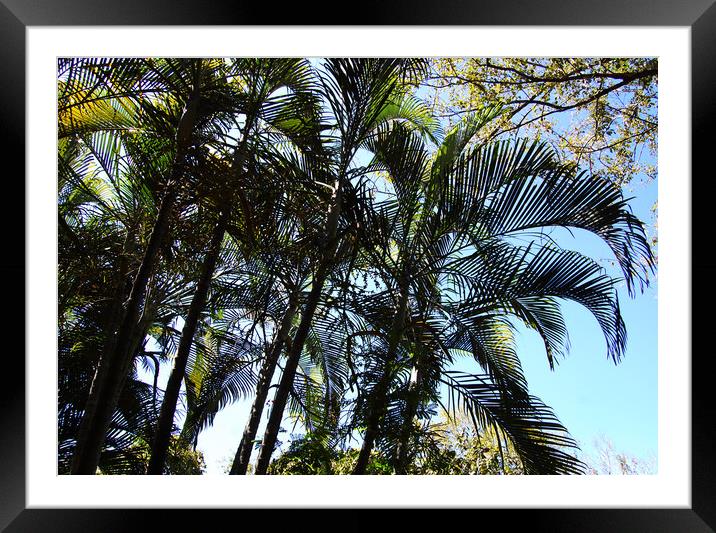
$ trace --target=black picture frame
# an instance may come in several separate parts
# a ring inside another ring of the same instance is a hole
[[[182,0],[127,0],[111,3],[98,0],[0,0],[0,113],[5,196],[3,246],[0,267],[6,300],[1,307],[5,336],[0,409],[0,526],[9,531],[116,531],[148,528],[159,522],[163,529],[184,530],[197,520],[206,525],[215,520],[251,527],[256,519],[270,530],[286,528],[361,530],[378,526],[381,510],[353,509],[306,517],[307,510],[276,511],[258,510],[139,510],[25,509],[25,390],[24,335],[27,321],[19,331],[17,315],[25,316],[25,289],[32,279],[25,279],[25,232],[18,229],[25,216],[24,154],[25,150],[25,109],[30,104],[25,97],[25,31],[27,26],[140,25],[297,25],[336,24],[336,20],[356,25],[498,25],[686,26],[691,28],[692,177],[690,182],[692,203],[692,296],[692,338],[685,339],[682,357],[691,354],[692,384],[692,503],[689,509],[553,509],[451,510],[450,524],[456,520],[477,527],[486,516],[519,529],[554,531],[716,531],[716,424],[713,379],[709,366],[713,353],[705,333],[711,316],[704,306],[715,297],[714,280],[716,265],[708,245],[712,208],[707,187],[713,183],[713,165],[710,160],[716,143],[716,10],[713,0],[643,0],[559,1],[504,0],[498,3],[467,2],[459,0],[378,2],[365,0],[351,13],[336,17],[336,3],[299,3],[278,7],[275,3],[221,0],[198,2]],[[401,530],[447,519],[421,509],[400,513]],[[11,340],[20,346],[9,350]]]

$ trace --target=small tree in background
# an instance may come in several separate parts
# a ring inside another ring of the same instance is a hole
[[[588,466],[586,473],[593,475],[652,475],[657,473],[657,465],[655,457],[639,457],[617,450],[612,440],[602,434],[594,440],[595,455],[587,455],[582,459]]]

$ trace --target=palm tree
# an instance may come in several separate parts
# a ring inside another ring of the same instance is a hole
[[[397,103],[406,92],[400,82],[420,65],[414,61],[394,59],[358,60],[328,59],[320,76],[321,92],[333,117],[338,134],[332,147],[331,154],[332,160],[321,169],[327,183],[332,183],[330,196],[328,200],[325,221],[321,231],[318,259],[312,275],[311,285],[291,347],[287,353],[285,367],[276,393],[259,454],[256,471],[257,475],[265,473],[274,448],[286,404],[303,349],[326,282],[336,262],[336,256],[341,240],[340,222],[345,205],[346,190],[351,189],[351,179],[355,177],[350,168],[357,152],[373,129],[388,118],[387,111],[393,111]]]
[[[120,116],[119,127],[127,128],[126,115],[140,118],[140,126],[157,133],[159,140],[173,139],[173,158],[166,181],[163,186],[156,218],[131,290],[122,312],[122,318],[116,333],[108,343],[96,374],[80,427],[71,472],[89,474],[95,472],[109,422],[133,360],[132,342],[138,337],[136,326],[149,283],[167,236],[175,205],[192,158],[197,149],[197,127],[202,126],[202,113],[207,114],[206,106],[202,109],[203,98],[212,95],[214,75],[222,66],[221,61],[187,60],[103,60],[78,61],[68,76],[72,86],[60,103],[60,125],[68,124],[71,131],[83,131],[90,127],[100,130],[116,128],[114,116]],[[122,110],[113,115],[105,108]],[[77,120],[86,116],[92,117],[87,121]],[[98,115],[109,119],[97,121]]]
[[[227,101],[217,102],[217,109],[243,118],[240,128],[240,138],[232,156],[228,175],[218,171],[218,191],[212,191],[219,198],[214,202],[217,220],[185,322],[174,365],[166,390],[148,468],[148,474],[162,474],[181,384],[184,378],[190,351],[200,314],[204,311],[211,281],[234,205],[240,206],[244,233],[239,237],[251,243],[256,207],[249,208],[247,184],[262,177],[257,171],[256,158],[264,150],[256,144],[259,140],[277,143],[277,134],[287,135],[296,142],[311,141],[310,129],[314,127],[317,110],[312,99],[308,63],[302,60],[246,59],[236,61],[225,75],[230,79]],[[262,127],[268,130],[268,134],[260,132]]]
[[[107,356],[122,315],[122,305],[128,296],[133,274],[140,265],[144,235],[142,229],[152,222],[154,203],[153,182],[145,177],[164,165],[170,157],[165,143],[155,142],[143,132],[130,131],[130,126],[139,126],[138,119],[120,115],[113,125],[106,121],[101,124],[107,130],[95,131],[97,116],[82,117],[73,106],[61,113],[58,167],[59,202],[58,210],[60,254],[59,259],[59,346],[60,387],[59,391],[60,471],[69,471],[69,458],[74,454],[79,428],[88,400],[90,384],[95,392],[107,367]],[[151,422],[152,412],[146,399],[156,397],[155,391],[145,389],[132,375],[124,389],[110,423],[108,443],[113,455],[122,454],[128,459],[126,442],[140,436]],[[162,293],[166,293],[169,277],[156,275],[131,341],[133,353],[143,355],[143,338],[152,324],[163,319],[155,313]],[[102,470],[122,467],[115,461],[110,467],[107,456],[102,462]],[[142,161],[140,156],[149,148],[154,156],[149,162]],[[130,104],[117,104],[122,110]]]
[[[376,158],[384,165],[395,188],[395,197],[379,208],[389,215],[387,235],[396,251],[391,255],[372,254],[388,277],[384,283],[393,290],[396,311],[390,320],[374,326],[386,336],[382,365],[370,391],[363,444],[354,473],[363,473],[380,425],[388,410],[390,385],[404,367],[413,371],[399,398],[402,422],[395,459],[396,472],[405,473],[409,434],[420,400],[437,398],[436,384],[442,383],[461,396],[472,413],[510,438],[529,472],[578,471],[577,463],[554,447],[573,444],[550,411],[535,398],[530,398],[511,341],[509,315],[515,316],[542,335],[550,359],[564,348],[567,333],[556,300],[569,298],[582,304],[598,319],[607,340],[610,354],[617,361],[624,349],[626,337],[614,283],[594,261],[575,252],[560,250],[540,229],[551,226],[583,228],[603,238],[613,250],[631,290],[636,282],[644,283],[654,262],[641,225],[629,212],[619,190],[609,182],[558,163],[548,147],[538,143],[496,144],[467,149],[471,136],[495,114],[489,110],[452,130],[431,160],[414,134],[395,126],[374,138]],[[466,376],[444,370],[456,351],[469,351],[487,374]],[[530,239],[529,246],[514,246],[514,238]]]

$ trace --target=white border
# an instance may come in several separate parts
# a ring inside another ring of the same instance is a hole
[[[435,506],[460,507],[690,507],[690,222],[690,28],[669,28],[459,27],[303,28],[240,28],[96,27],[92,28],[27,27],[27,199],[27,419],[27,507],[265,507],[270,506],[315,507],[333,506],[394,507]],[[659,157],[659,419],[658,474],[654,476],[499,476],[373,477],[293,476],[191,477],[56,476],[56,308],[53,298],[56,293],[56,169],[55,76],[57,56],[146,56],[163,56],[503,56],[659,56]]]

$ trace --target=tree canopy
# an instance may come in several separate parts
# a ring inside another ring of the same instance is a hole
[[[655,180],[657,173],[658,93],[657,86],[658,64],[656,58],[586,58],[440,58],[433,61],[433,72],[424,84],[431,89],[439,113],[448,117],[457,117],[487,102],[503,102],[509,111],[484,131],[484,138],[491,139],[507,135],[527,135],[547,140],[568,160],[611,179],[621,185],[641,174]]]
[[[229,473],[482,473],[579,474],[587,467],[575,454],[577,445],[550,407],[529,392],[515,339],[517,323],[539,334],[550,366],[567,351],[569,338],[559,302],[575,301],[595,316],[606,341],[608,356],[617,364],[624,354],[627,334],[615,285],[625,283],[631,296],[644,289],[656,267],[641,221],[635,217],[607,165],[595,171],[584,157],[569,158],[526,128],[517,139],[495,135],[519,114],[518,92],[493,86],[449,121],[441,120],[413,88],[434,80],[435,64],[423,59],[159,58],[65,58],[58,61],[59,381],[59,465],[61,473],[199,473],[203,459],[192,452],[200,434],[228,404],[243,400],[252,404],[233,462]],[[572,88],[553,89],[571,99],[600,101],[592,85],[619,83],[648,99],[654,81],[649,75],[624,74],[625,68],[656,69],[651,62],[585,62],[545,67],[499,63],[508,75],[541,77],[544,84],[559,74]],[[592,257],[560,247],[547,231],[553,227],[576,228],[594,234],[608,246],[621,274],[612,276]],[[307,432],[272,464],[282,423],[290,413]],[[469,434],[432,423],[439,406],[454,420],[470,421]],[[627,112],[608,105],[596,114],[604,120]],[[161,367],[171,369],[166,388],[158,387]],[[531,105],[548,109],[544,94],[533,94]],[[629,133],[605,128],[601,140]],[[141,368],[155,376],[149,383],[139,377]],[[258,434],[262,417],[268,419],[263,435]],[[592,84],[577,91],[578,79]],[[459,72],[477,76],[469,65]],[[438,68],[458,68],[448,60]]]

